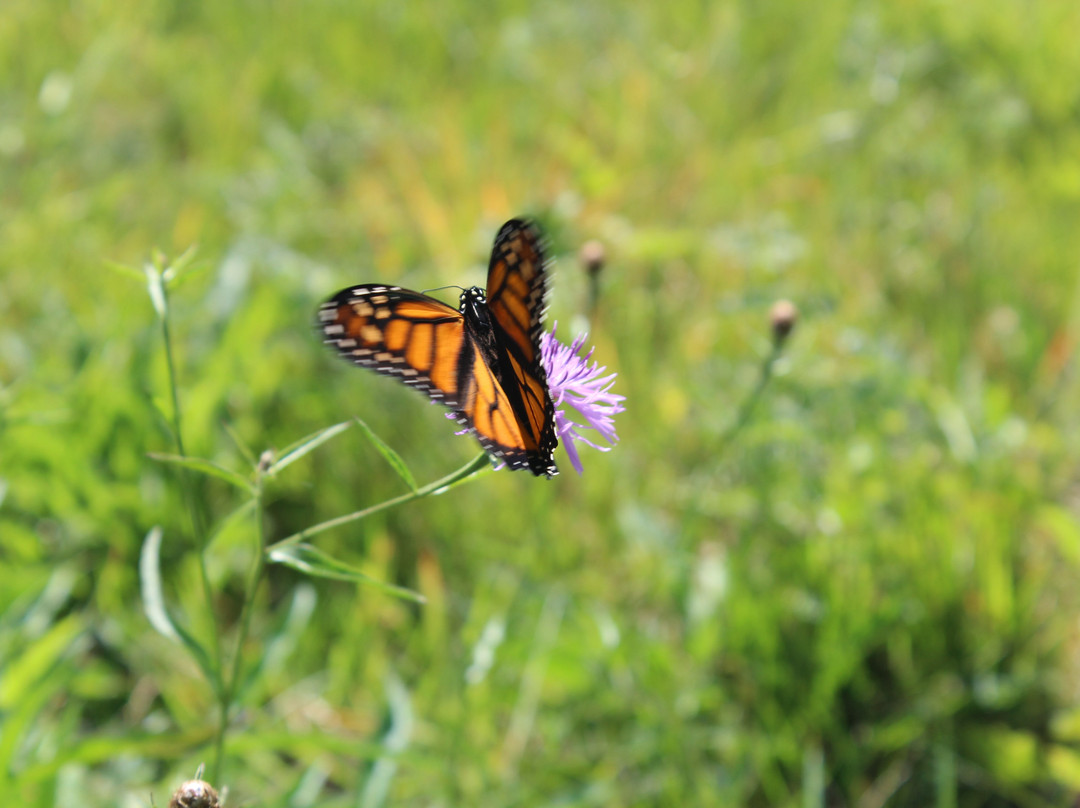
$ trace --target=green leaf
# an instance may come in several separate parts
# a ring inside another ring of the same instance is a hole
[[[193,261],[197,248],[197,244],[192,244],[182,254],[172,261],[162,272],[162,279],[165,284],[174,285]]]
[[[387,509],[425,496],[441,494],[462,483],[476,478],[493,470],[486,454],[482,453],[461,468],[434,482],[396,497],[351,513],[321,522],[291,535],[271,545],[268,550],[273,551],[279,548],[299,543],[304,539],[333,528],[358,520]]]
[[[228,529],[244,517],[250,514],[256,508],[256,500],[253,498],[244,501],[232,511],[218,521],[216,525],[211,531],[206,542],[206,546],[210,546]]]
[[[175,760],[189,754],[191,750],[213,742],[212,728],[206,726],[193,729],[176,730],[165,733],[149,733],[128,731],[124,734],[101,732],[81,740],[70,739],[55,748],[55,755],[46,762],[33,764],[20,771],[18,776],[21,781],[35,783],[48,781],[68,763],[100,764],[128,756],[135,758]],[[298,757],[314,757],[320,754],[354,755],[364,759],[375,758],[386,751],[376,741],[362,741],[353,736],[340,736],[329,733],[324,727],[312,732],[248,727],[241,724],[231,729],[228,742],[229,751],[234,754],[279,755],[288,753]]]
[[[457,486],[484,474],[495,471],[487,454],[482,452],[472,461],[446,477],[438,481],[437,486],[430,493],[434,496],[443,494]]]
[[[416,592],[379,581],[305,543],[299,543],[271,550],[268,557],[271,562],[283,564],[309,575],[370,585],[390,594],[419,603],[425,603],[426,599]]]
[[[416,492],[417,486],[414,478],[404,461],[394,450],[372,431],[364,421],[358,417],[354,419],[377,450],[410,489]]]
[[[84,629],[83,621],[76,613],[62,619],[15,656],[6,661],[3,674],[0,678],[0,710],[7,711],[23,700],[39,681],[46,676]]]
[[[47,670],[35,677],[27,668],[19,671],[17,677],[21,692],[13,698],[6,695],[3,710],[3,731],[0,735],[0,770],[6,774],[16,772],[31,759],[49,754],[48,745],[33,743],[40,735],[40,719],[50,704],[62,703],[71,698],[73,683],[78,680],[80,666],[77,657],[87,644],[85,635],[79,635],[54,657]],[[55,645],[51,630],[43,639],[48,646]],[[26,650],[31,658],[38,656],[36,643]]]
[[[144,264],[144,272],[147,284],[148,292],[153,306],[159,317],[165,319],[167,312],[167,305],[161,273],[156,265],[152,263]]]
[[[216,464],[211,461],[200,458],[191,458],[178,455],[158,453],[148,453],[151,458],[159,461],[181,466],[209,476],[213,476],[226,481],[254,496],[255,490],[253,485],[241,475]]]
[[[245,443],[232,425],[226,421],[222,424],[227,434],[248,462],[253,466],[259,462],[251,448]]]
[[[129,279],[140,282],[146,279],[145,273],[141,273],[136,269],[125,264],[110,260],[105,260],[104,265],[109,269]]]
[[[149,531],[144,541],[139,564],[141,591],[144,609],[149,621],[156,631],[171,640],[180,641],[179,633],[166,609],[160,573],[160,547],[164,532],[158,525]]]
[[[133,757],[175,759],[180,758],[191,749],[211,741],[212,737],[209,727],[160,733],[128,732],[124,734],[101,732],[81,740],[70,738],[56,747],[53,757],[44,762],[28,766],[19,773],[20,780],[30,783],[43,782],[53,777],[66,765],[73,762],[89,764],[106,763],[128,755]]]
[[[389,712],[390,725],[383,738],[383,744],[388,754],[374,761],[360,793],[359,805],[363,808],[380,808],[386,803],[391,783],[397,772],[399,755],[406,749],[413,734],[415,722],[413,709],[408,689],[392,669],[386,675],[385,686]]]
[[[220,686],[220,679],[205,650],[195,637],[174,621],[168,611],[165,601],[160,571],[160,550],[163,534],[160,526],[156,526],[147,533],[141,552],[139,564],[140,586],[144,609],[148,619],[154,629],[167,638],[183,644],[189,651],[203,670],[208,679],[216,686]]]
[[[336,436],[350,427],[350,422],[342,422],[313,433],[285,450],[282,456],[268,468],[267,474],[272,476],[324,443]]]
[[[275,674],[286,669],[289,660],[300,645],[302,637],[311,626],[312,617],[317,614],[318,593],[313,583],[305,581],[294,588],[291,604],[280,628],[269,637],[254,664],[250,667],[240,692],[247,693],[261,682],[264,686],[271,681],[276,681],[273,677],[267,679],[267,674]]]

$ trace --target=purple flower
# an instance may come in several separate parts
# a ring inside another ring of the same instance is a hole
[[[621,403],[626,397],[610,392],[617,373],[601,377],[607,368],[590,362],[594,348],[583,357],[577,356],[588,334],[583,333],[569,346],[560,343],[555,336],[557,321],[550,332],[541,334],[541,361],[546,373],[549,392],[555,407],[555,427],[560,443],[564,446],[572,465],[580,475],[583,471],[576,444],[580,442],[601,451],[609,451],[618,440],[612,416],[625,410]],[[599,433],[610,446],[600,446],[583,436],[578,430],[590,427]],[[580,424],[570,418],[564,404],[572,406],[586,423]],[[457,419],[459,413],[447,412],[447,419]],[[467,427],[454,434],[465,435],[473,430]],[[504,464],[498,463],[495,468],[502,468]]]
[[[575,470],[581,475],[582,469],[576,445],[578,441],[601,451],[609,451],[618,440],[615,430],[613,416],[625,410],[622,404],[626,397],[610,392],[617,374],[602,376],[607,368],[590,361],[594,348],[583,357],[578,354],[588,334],[581,334],[569,347],[560,343],[555,336],[557,326],[556,322],[551,332],[541,335],[541,360],[546,371],[549,391],[556,408],[555,423],[557,434]],[[598,446],[578,431],[587,427],[596,430],[610,446]],[[568,414],[565,404],[569,404],[586,423],[581,424],[574,421]]]

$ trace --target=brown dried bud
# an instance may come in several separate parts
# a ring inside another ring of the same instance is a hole
[[[604,245],[599,240],[589,240],[582,246],[579,254],[580,260],[585,270],[591,275],[597,275],[602,268],[605,262],[606,258]]]
[[[220,808],[220,802],[218,793],[209,783],[197,779],[184,782],[173,795],[168,808]]]
[[[798,309],[793,303],[787,300],[780,300],[773,305],[770,311],[770,321],[774,338],[778,343],[784,341],[792,331],[798,319]]]

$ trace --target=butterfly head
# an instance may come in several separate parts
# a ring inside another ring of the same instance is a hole
[[[461,313],[472,317],[475,321],[479,321],[485,323],[489,322],[486,294],[484,289],[474,286],[463,291],[460,300],[460,309]]]

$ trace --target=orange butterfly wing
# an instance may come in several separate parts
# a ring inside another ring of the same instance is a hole
[[[502,350],[504,361],[500,363],[502,385],[506,393],[522,438],[519,459],[536,474],[551,476],[557,472],[552,456],[557,444],[554,410],[540,353],[540,338],[546,305],[548,268],[539,231],[533,224],[521,220],[511,220],[502,227],[496,237],[489,266],[486,300],[496,334],[496,343]]]
[[[456,409],[462,406],[468,397],[462,393],[461,361],[463,349],[472,350],[465,332],[463,314],[432,297],[397,287],[371,284],[346,288],[321,305],[318,316],[319,324],[326,342],[335,346],[341,355],[359,365],[399,379],[406,384],[420,390],[433,399]]]
[[[513,469],[526,469],[550,477],[558,473],[552,457],[557,444],[553,409],[540,356],[539,340],[546,288],[546,267],[537,230],[529,224],[514,219],[503,226],[496,239],[489,268],[489,295],[486,302],[480,289],[465,290],[460,311],[426,295],[397,287],[373,284],[348,287],[321,305],[317,319],[325,340],[355,364],[395,377],[454,410],[457,420],[475,434],[484,449]]]

